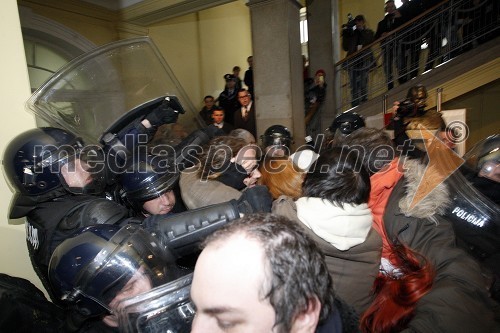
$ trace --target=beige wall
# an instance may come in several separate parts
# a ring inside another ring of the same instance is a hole
[[[499,134],[500,120],[500,115],[498,111],[498,96],[500,96],[500,78],[492,82],[447,102],[444,102],[442,106],[443,110],[467,109],[466,118],[466,122],[469,128],[470,134],[466,143],[466,149],[470,149],[474,144],[490,135]]]
[[[367,27],[376,32],[377,28],[378,22],[383,19],[385,14],[384,10],[384,6],[385,0],[378,0],[374,1],[364,0],[360,1],[344,0],[339,0],[339,10],[338,14],[339,24],[339,31],[341,31],[341,25],[347,22],[347,14],[351,13],[353,17],[360,14],[365,17]],[[341,55],[340,59],[344,59],[346,51],[341,50]],[[339,44],[339,45],[341,49],[341,44]]]
[[[2,120],[0,124],[0,155],[2,159],[6,143],[19,133],[34,126],[34,119],[24,108],[24,103],[30,95],[30,88],[24,53],[23,44],[16,0],[4,0],[2,4],[2,9],[0,13],[0,30],[8,33],[4,33],[2,38],[3,50],[9,52],[0,52],[0,59],[0,98],[2,102]],[[43,290],[41,283],[34,272],[28,256],[25,238],[24,221],[20,220],[9,221],[7,217],[12,194],[4,178],[0,176],[0,272],[15,276],[19,276],[28,279]]]
[[[244,72],[247,68],[246,57],[252,53],[251,44],[251,35],[249,10],[243,1],[238,1],[196,13],[169,20],[149,27],[149,35],[155,42],[169,64],[194,105],[198,108],[202,107],[202,100],[205,95],[213,95],[217,97],[224,88],[223,74],[231,73],[232,68],[237,65],[242,68],[241,79],[243,79]]]
[[[223,75],[231,72],[233,66],[237,65],[242,68],[241,76],[243,80],[244,71],[248,68],[246,58],[252,54],[250,20],[249,9],[246,5],[244,0],[235,1],[224,5],[175,18],[146,27],[142,27],[116,22],[110,12],[93,10],[91,6],[85,6],[76,11],[67,5],[53,0],[49,0],[50,6],[43,5],[40,1],[20,0],[19,4],[30,8],[37,14],[64,25],[80,34],[96,45],[101,45],[118,39],[144,35],[149,35],[155,43],[180,82],[197,112],[203,105],[202,100],[204,96],[210,94],[217,97],[224,87]],[[181,123],[192,122],[185,117],[180,119]]]
[[[119,35],[112,13],[108,11],[98,10],[93,10],[92,5],[76,8],[64,3],[63,1],[51,0],[44,2],[25,0],[19,0],[19,5],[31,8],[35,13],[39,15],[55,21],[79,33],[83,36],[97,45],[102,45],[117,40]]]

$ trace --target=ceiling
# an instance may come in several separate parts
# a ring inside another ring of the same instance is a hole
[[[82,0],[82,1],[94,4],[114,11],[126,8],[136,4],[145,1],[143,0]]]
[[[120,19],[126,22],[143,26],[150,25],[168,19],[196,12],[239,0],[79,0],[81,1],[93,4],[114,11],[119,11]]]
[[[247,4],[248,0],[79,0],[95,5],[100,6],[112,11],[119,11],[121,20],[134,24],[144,26],[150,25],[164,20],[196,12],[232,2],[237,1],[243,1]],[[296,0],[304,7],[306,0]]]

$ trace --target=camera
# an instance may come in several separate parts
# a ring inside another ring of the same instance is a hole
[[[408,98],[402,101],[401,101],[397,110],[396,113],[398,116],[407,117],[422,116],[425,112],[425,105],[418,105],[413,101]]]

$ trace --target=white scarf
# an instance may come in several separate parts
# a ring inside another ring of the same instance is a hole
[[[324,199],[311,197],[303,197],[296,200],[297,214],[299,220],[313,231],[317,235],[338,249],[344,251],[364,242],[372,226],[372,218],[371,211],[366,203],[359,205],[344,204],[343,208],[339,207]]]

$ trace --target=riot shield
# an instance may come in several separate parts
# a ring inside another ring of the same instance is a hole
[[[119,331],[127,333],[160,333],[164,332],[175,333],[182,333],[189,332],[191,328],[191,323],[195,313],[194,307],[190,300],[190,289],[193,275],[192,273],[162,286],[157,287],[146,293],[133,297],[122,300],[118,306],[119,310]]]
[[[97,48],[72,60],[49,78],[40,88],[36,90],[27,102],[27,109],[53,126],[63,128],[81,137],[88,144],[99,143],[102,135],[111,131],[116,132],[160,104],[166,96],[176,96],[186,111],[194,113],[194,107],[166,62],[151,39],[147,37],[139,37],[111,43]]]
[[[452,175],[448,181],[450,189],[452,202],[446,214],[447,218],[451,220],[459,241],[463,241],[469,251],[480,260],[500,254],[500,207],[498,203],[500,192],[499,176],[500,172],[499,162],[500,158],[500,135],[494,135],[481,141],[469,150],[464,156],[464,163],[459,170]]]

